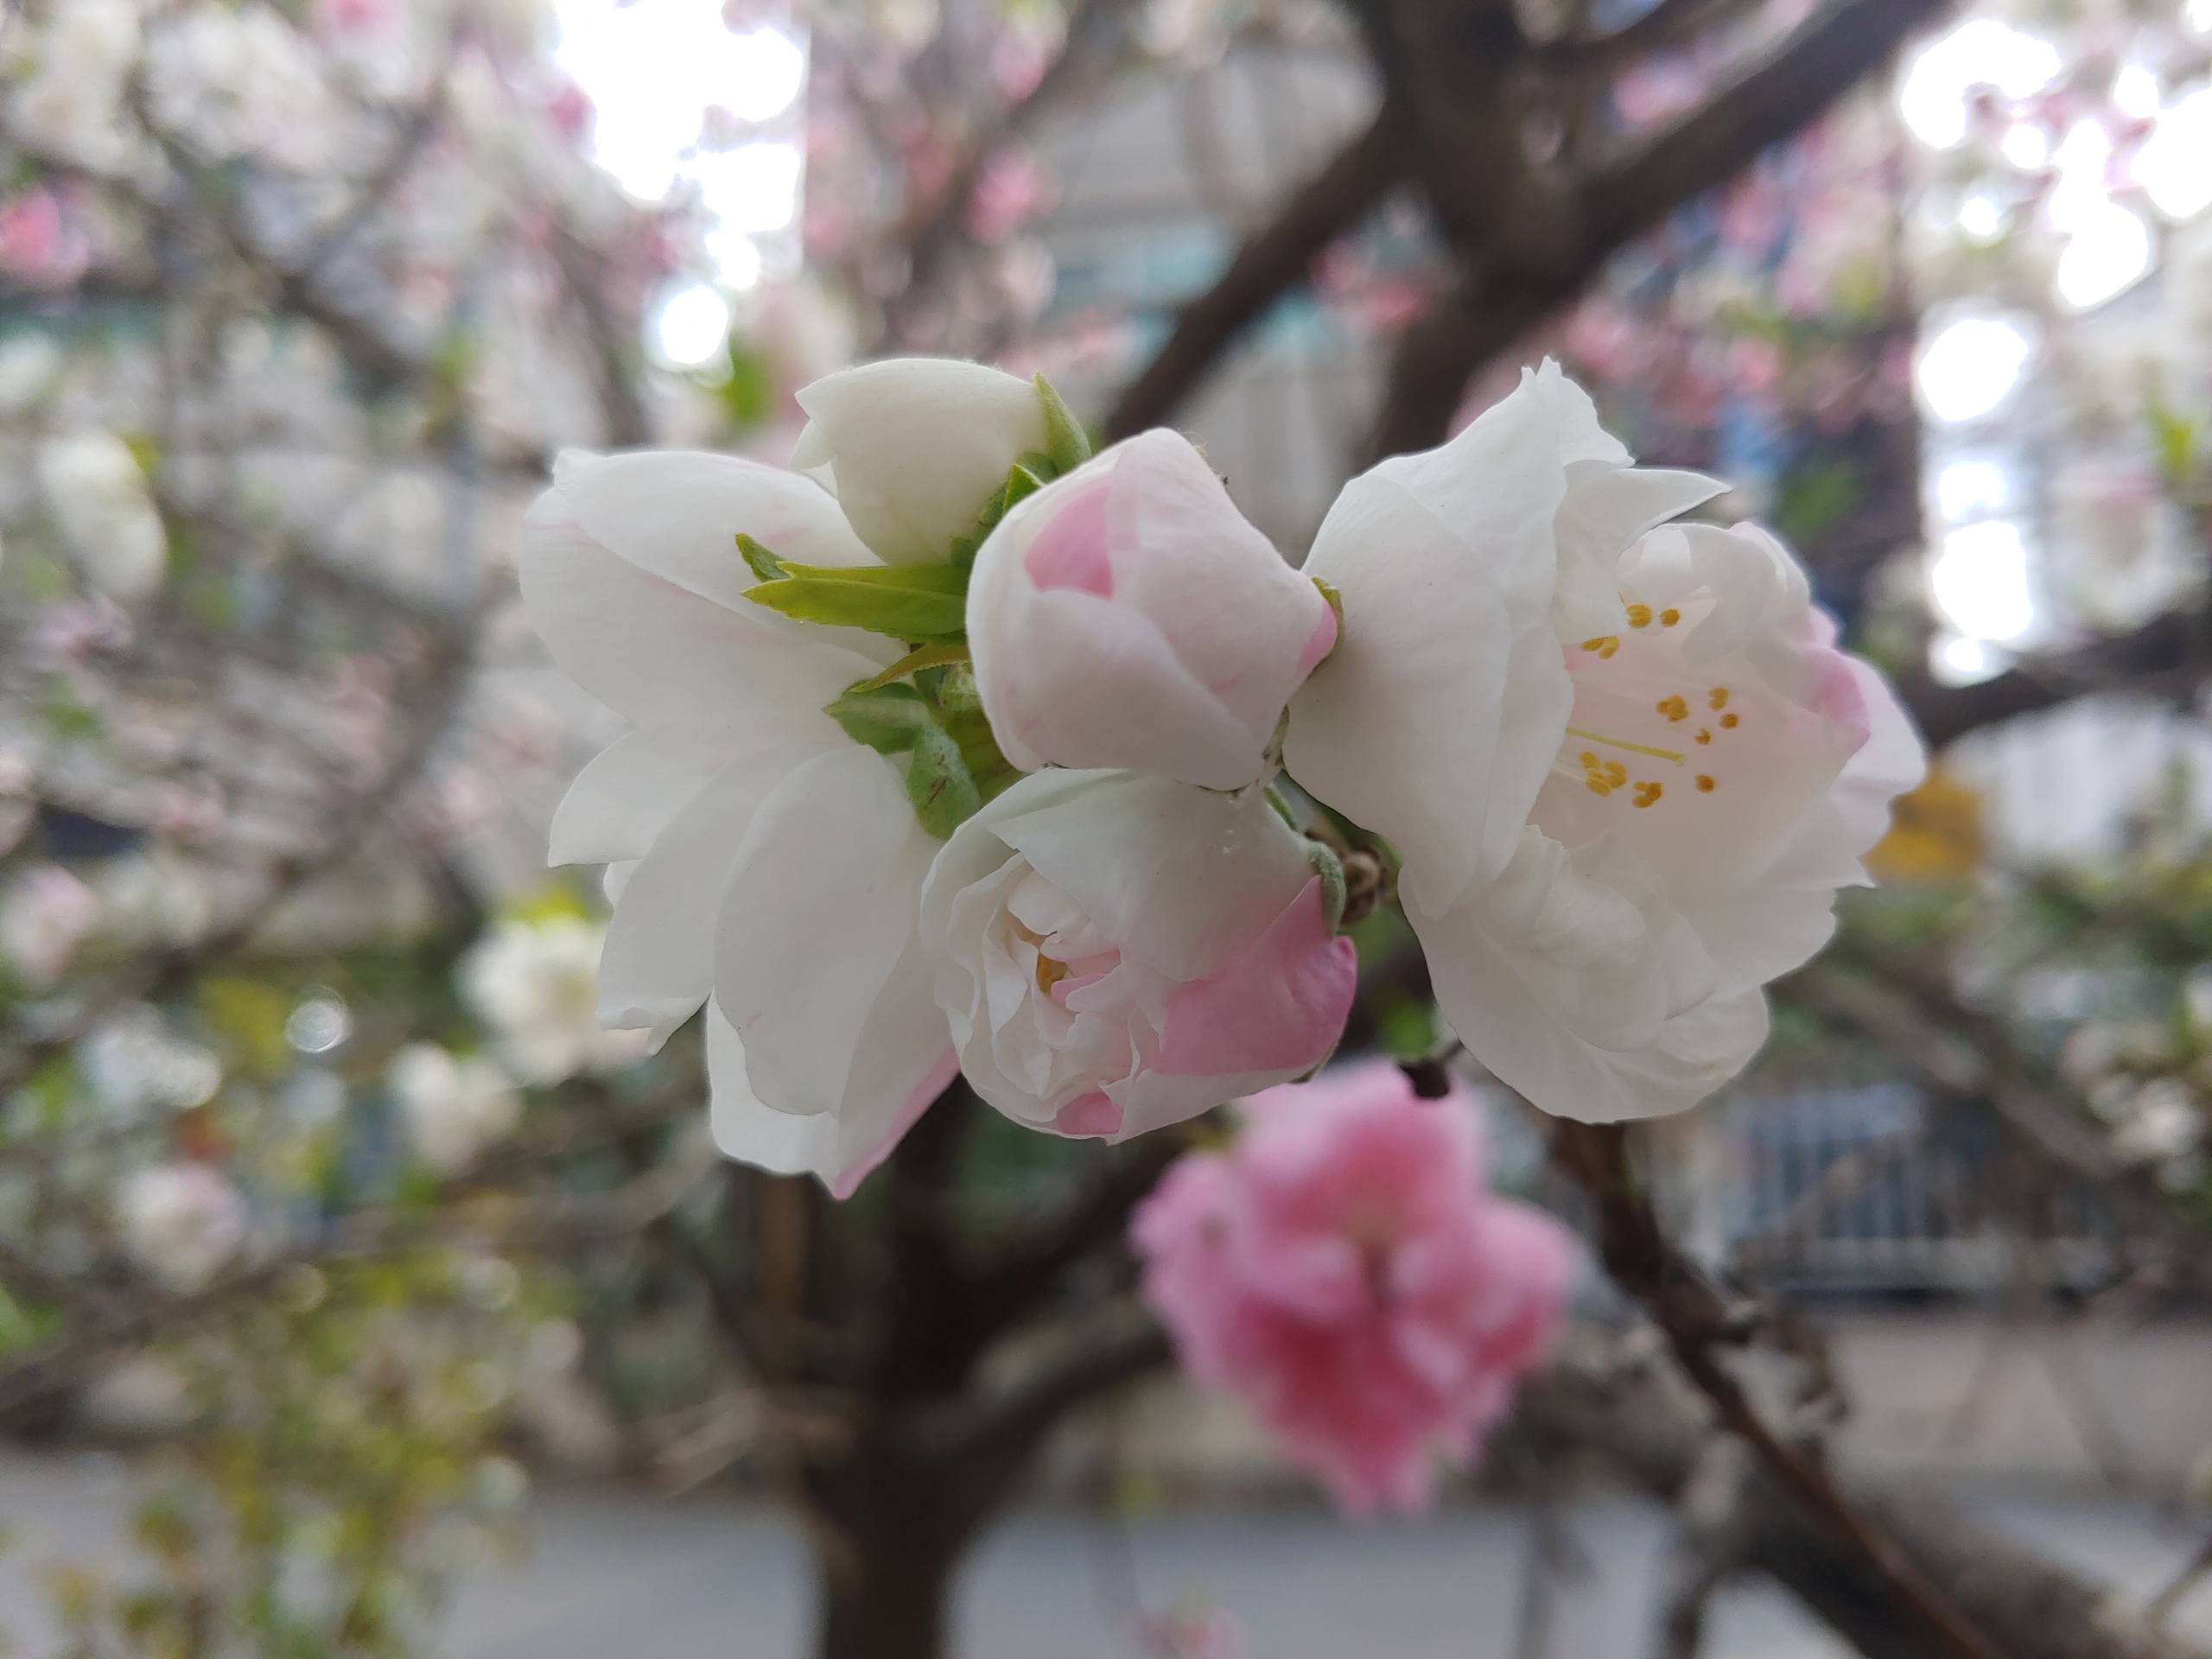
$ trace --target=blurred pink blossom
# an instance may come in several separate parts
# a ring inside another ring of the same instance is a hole
[[[966,205],[964,217],[971,234],[988,245],[1004,240],[1025,223],[1052,208],[1058,199],[1058,184],[1027,149],[1017,145],[1003,147],[993,153],[982,168]]]
[[[70,600],[52,606],[41,616],[36,635],[39,652],[49,661],[80,662],[93,655],[127,649],[134,639],[130,618],[104,595],[85,600]]]
[[[316,22],[321,29],[331,34],[372,30],[381,27],[394,16],[396,0],[321,0],[316,10]]]
[[[1473,1103],[1459,1091],[1440,1103],[1420,1100],[1395,1065],[1374,1061],[1265,1092],[1247,1103],[1244,1129],[1231,1149],[1184,1157],[1135,1216],[1131,1236],[1144,1263],[1143,1291],[1196,1380],[1242,1398],[1255,1409],[1289,1457],[1314,1471],[1348,1511],[1416,1508],[1430,1502],[1436,1460],[1467,1465],[1510,1407],[1517,1377],[1542,1357],[1560,1322],[1576,1249],[1567,1231],[1546,1213],[1490,1191]]]
[[[0,202],[0,271],[34,289],[67,287],[83,275],[90,260],[85,240],[67,225],[60,200],[51,191],[32,188]]]
[[[1162,1659],[1244,1659],[1249,1649],[1242,1624],[1231,1615],[1220,1610],[1208,1609],[1147,1616],[1140,1626],[1140,1635],[1147,1653]]]
[[[60,865],[43,864],[22,873],[0,897],[0,960],[20,984],[37,992],[49,988],[60,978],[79,946],[98,923],[100,901],[90,887]]]

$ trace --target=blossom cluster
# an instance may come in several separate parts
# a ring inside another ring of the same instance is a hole
[[[1097,453],[1052,390],[972,363],[895,359],[831,375],[799,394],[809,419],[790,471],[699,454],[568,454],[527,521],[519,571],[530,617],[567,673],[638,725],[581,774],[552,828],[556,860],[607,863],[614,912],[601,970],[601,1016],[662,1039],[704,1008],[716,1135],[733,1156],[851,1190],[955,1073],[1007,1116],[1058,1135],[1121,1140],[1314,1071],[1337,1045],[1356,988],[1341,852],[1376,859],[1426,951],[1441,1013],[1478,1061],[1548,1112],[1611,1121],[1687,1109],[1745,1065],[1765,1035],[1764,983],[1811,956],[1923,755],[1899,706],[1872,668],[1840,650],[1796,560],[1765,531],[1683,521],[1722,489],[1699,475],[1635,467],[1583,393],[1548,363],[1443,448],[1386,461],[1347,486],[1298,570],[1240,515],[1199,450],[1173,431],[1148,431]]]
[[[1273,1090],[1248,1103],[1248,1126],[1230,1149],[1183,1157],[1135,1215],[1132,1240],[1145,1265],[1143,1288],[1193,1378],[1249,1402],[1289,1456],[1319,1474],[1340,1504],[1355,1512],[1424,1505],[1440,1459],[1465,1465],[1510,1408],[1519,1376],[1542,1357],[1561,1319],[1576,1249],[1570,1233],[1541,1210],[1493,1194],[1487,1184],[1477,1115],[1460,1090],[1442,1103],[1420,1100],[1398,1066],[1376,1060],[1336,1070],[1308,1086]]]

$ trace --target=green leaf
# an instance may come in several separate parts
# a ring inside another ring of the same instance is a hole
[[[2193,480],[2202,431],[2201,423],[2160,397],[2153,400],[2148,412],[2159,469],[2170,489],[2185,490]]]
[[[964,594],[877,583],[810,577],[798,577],[764,583],[747,590],[746,596],[770,609],[798,620],[834,626],[850,626],[882,633],[907,643],[948,640],[960,636],[965,627]]]
[[[958,825],[982,808],[982,798],[954,739],[932,723],[917,731],[907,773],[907,791],[918,819],[926,833],[939,840],[948,840]]]
[[[849,688],[849,692],[866,692],[881,689],[925,670],[952,664],[964,664],[969,661],[969,647],[963,639],[922,645],[895,662],[878,675]]]
[[[761,543],[748,535],[740,532],[735,538],[737,547],[747,564],[761,582],[772,582],[785,578],[788,567]]]
[[[1040,372],[1033,378],[1043,408],[1046,430],[1046,451],[1059,475],[1074,470],[1090,457],[1092,451],[1088,432],[1049,381]]]
[[[1011,470],[1008,480],[1001,495],[997,516],[1000,519],[1019,502],[1043,487],[1046,480],[1036,469],[1018,462]]]
[[[782,576],[793,581],[832,582],[870,588],[964,598],[968,584],[968,574],[948,563],[918,563],[844,567],[821,567],[778,561]]]
[[[931,711],[920,693],[906,684],[892,684],[856,686],[826,706],[825,710],[855,741],[887,756],[912,749],[925,730],[935,729]]]

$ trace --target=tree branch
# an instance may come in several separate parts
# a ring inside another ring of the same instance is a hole
[[[2006,1659],[2005,1653],[1898,1548],[1841,1494],[1821,1461],[1787,1444],[1765,1421],[1715,1351],[1741,1321],[1698,1268],[1672,1246],[1627,1163],[1625,1135],[1618,1125],[1592,1126],[1562,1121],[1554,1141],[1554,1156],[1599,1207],[1600,1256],[1611,1277],[1647,1310],[1685,1373],[1713,1407],[1724,1426],[1745,1443],[1771,1479],[1863,1562],[1942,1652],[1961,1659]]]
[[[1535,270],[1510,269],[1488,245],[1459,247],[1466,275],[1402,341],[1370,447],[1370,459],[1427,447],[1443,440],[1472,372],[1581,292],[1623,246],[1662,224],[1679,207],[1733,177],[1765,149],[1801,132],[1868,73],[1880,67],[1913,30],[1942,13],[1948,0],[1830,0],[1784,37],[1744,64],[1698,108],[1580,186],[1579,235],[1557,240],[1562,256]],[[1496,159],[1469,156],[1465,165],[1497,165]]]
[[[1183,308],[1167,340],[1140,375],[1124,389],[1103,423],[1110,441],[1166,422],[1240,334],[1278,299],[1305,282],[1313,262],[1331,243],[1356,226],[1404,175],[1407,162],[1403,134],[1388,108],[1286,200],[1270,223],[1246,241],[1213,285]]]

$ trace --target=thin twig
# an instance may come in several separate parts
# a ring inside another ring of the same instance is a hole
[[[1618,1127],[1561,1122],[1553,1147],[1554,1159],[1586,1192],[1599,1210],[1600,1256],[1613,1280],[1642,1305],[1664,1336],[1681,1368],[1712,1404],[1724,1426],[1745,1443],[1777,1484],[1861,1558],[1917,1623],[1961,1659],[2005,1659],[1999,1648],[1841,1495],[1821,1461],[1789,1445],[1770,1427],[1715,1351],[1738,1322],[1730,1304],[1667,1238],[1647,1196],[1629,1167],[1624,1132]]]

